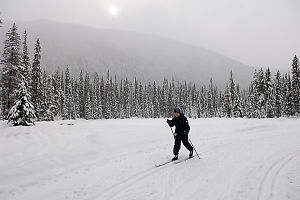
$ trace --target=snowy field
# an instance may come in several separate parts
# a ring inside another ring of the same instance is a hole
[[[8,127],[4,121],[0,122],[0,200],[106,200],[110,199],[123,200],[220,200],[283,200],[287,199],[300,200],[300,119],[279,119],[190,119],[191,132],[190,137],[201,156],[200,161],[196,158],[176,164],[172,163],[158,168],[154,166],[172,158],[173,139],[171,132],[164,119],[96,120],[57,121],[53,122],[40,122],[32,127]],[[180,159],[186,158],[189,152],[182,146],[180,153]]]

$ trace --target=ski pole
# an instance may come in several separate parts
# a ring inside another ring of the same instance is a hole
[[[190,139],[189,137],[189,143],[190,141],[191,145],[195,151],[198,158],[200,159],[200,157],[198,153],[197,152],[197,151],[194,146],[191,140]]]

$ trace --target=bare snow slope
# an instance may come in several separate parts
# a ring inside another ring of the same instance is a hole
[[[163,119],[100,120],[92,121],[81,120],[71,121],[41,122],[33,127],[7,127],[4,121],[0,123],[0,200],[62,200],[66,199],[75,200],[105,200],[109,199],[128,200],[139,199],[168,200],[191,200],[195,199],[208,200],[222,199],[227,200],[281,200],[285,199],[300,200],[300,119],[280,119],[190,119],[191,129],[190,137],[197,149],[201,154],[201,161],[195,158],[191,160],[177,164],[172,163],[159,168],[153,166],[171,158],[173,141],[170,130]],[[183,147],[180,153],[181,160],[188,155],[188,151]]]

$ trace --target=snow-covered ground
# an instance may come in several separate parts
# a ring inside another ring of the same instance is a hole
[[[109,199],[128,200],[169,200],[191,200],[195,199],[204,200],[269,200],[300,199],[300,119],[289,119],[282,118],[276,119],[190,119],[191,130],[190,137],[201,156],[200,161],[196,158],[177,164],[171,163],[156,169],[155,165],[172,158],[173,139],[171,132],[164,119],[96,120],[57,121],[53,122],[40,122],[31,127],[8,127],[5,122],[0,122],[0,200],[77,200],[105,200]],[[188,152],[183,146],[179,154],[181,159],[187,157]]]

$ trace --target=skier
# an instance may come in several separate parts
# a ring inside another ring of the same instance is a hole
[[[178,155],[181,145],[181,140],[183,144],[189,151],[189,158],[192,158],[193,156],[193,148],[189,142],[188,138],[188,134],[190,130],[190,127],[187,118],[183,115],[185,114],[181,113],[179,108],[175,108],[174,111],[174,115],[175,117],[171,120],[168,119],[167,122],[168,123],[170,127],[176,126],[175,132],[174,133],[174,137],[175,141],[173,151],[174,156],[172,159],[172,161],[178,160]]]

